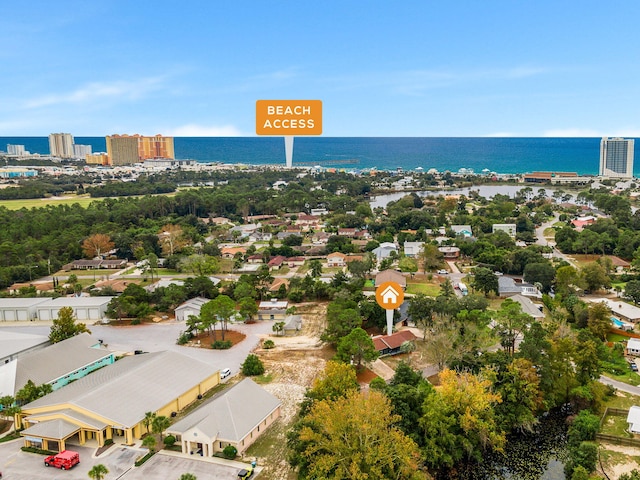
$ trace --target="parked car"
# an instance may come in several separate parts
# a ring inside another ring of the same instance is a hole
[[[636,372],[638,371],[638,367],[636,363],[630,363],[630,367],[632,371]]]
[[[448,274],[448,271],[444,269],[442,269],[437,271],[438,274],[444,275]]]
[[[67,450],[65,450],[57,454],[49,456],[44,459],[44,464],[46,467],[53,466],[62,470],[67,470],[80,463],[79,454],[78,452]]]
[[[229,368],[225,368],[221,370],[220,374],[220,378],[223,379],[224,379],[230,376],[231,375],[231,371]]]
[[[254,472],[254,469],[253,464],[245,469],[240,470],[238,474],[238,478],[241,479],[247,479],[251,477]]]

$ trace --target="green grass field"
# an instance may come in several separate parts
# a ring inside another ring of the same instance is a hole
[[[99,199],[92,198],[87,195],[78,196],[74,195],[66,195],[63,197],[54,197],[42,199],[30,199],[8,200],[0,201],[0,206],[4,207],[10,210],[19,210],[23,208],[29,209],[34,208],[41,208],[49,205],[72,204],[78,203],[83,207],[87,207],[91,202],[101,200]]]
[[[416,294],[421,293],[426,295],[435,297],[439,295],[441,290],[440,286],[435,284],[415,283],[408,283],[407,285],[406,292],[412,294]]]

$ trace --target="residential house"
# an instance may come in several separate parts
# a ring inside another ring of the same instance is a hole
[[[363,261],[363,255],[349,255],[339,252],[334,252],[327,255],[327,267],[342,267],[346,266],[349,262],[354,261]]]
[[[376,274],[375,281],[375,286],[377,287],[382,284],[390,281],[399,284],[402,288],[406,288],[407,281],[405,276],[399,272],[395,271],[396,270],[387,269]]]
[[[472,230],[470,225],[451,225],[450,228],[455,234],[457,236],[472,237],[473,235]]]
[[[259,303],[258,310],[258,320],[267,320],[284,321],[286,318],[286,311],[288,307],[288,301],[279,301],[276,299],[270,299],[272,300],[263,301]]]
[[[389,335],[379,335],[372,338],[374,345],[380,356],[393,355],[400,353],[402,345],[406,342],[414,342],[417,337],[409,330],[402,330]]]
[[[404,252],[405,256],[413,258],[419,256],[422,251],[424,247],[424,242],[404,242]]]
[[[241,456],[280,415],[281,401],[254,382],[249,377],[217,396],[211,401],[204,404],[168,428],[165,433],[176,436],[177,444],[181,445],[183,454],[193,453],[201,449],[202,456],[209,457],[230,445],[235,447]]]
[[[202,306],[211,300],[203,297],[196,297],[186,301],[174,309],[175,317],[176,321],[186,321],[191,316],[199,316]]]
[[[440,246],[442,247],[438,247],[439,252],[443,254],[445,260],[454,260],[460,257],[460,249],[459,247],[451,246]]]
[[[640,434],[640,406],[631,406],[627,415],[627,419],[628,427],[629,432],[633,434],[633,435]]]
[[[251,264],[260,264],[264,263],[264,258],[262,254],[255,254],[248,257],[247,262]]]
[[[510,297],[517,294],[520,294],[527,297],[531,297],[542,298],[542,294],[537,287],[529,283],[523,282],[507,276],[498,276],[499,290],[499,297]]]
[[[296,257],[290,257],[286,259],[286,261],[287,265],[291,268],[298,267],[304,265],[305,261],[306,261],[305,257],[298,256]]]
[[[287,258],[281,255],[279,255],[274,257],[269,260],[268,265],[270,271],[277,270],[279,270],[282,266],[286,262]]]
[[[511,300],[520,304],[522,312],[529,315],[535,319],[543,319],[545,316],[543,312],[543,304],[535,304],[530,298],[523,295],[519,293],[509,297]]]
[[[93,259],[91,260],[76,260],[63,266],[63,269],[67,271],[72,270],[106,269],[120,269],[126,267],[127,263],[126,259]]]
[[[618,300],[614,300],[606,298],[594,298],[592,299],[587,299],[592,303],[604,303],[611,311],[613,315],[624,321],[627,321],[633,323],[638,323],[640,320],[640,308],[625,302],[619,299]]]
[[[376,248],[371,251],[375,256],[378,262],[391,256],[392,252],[398,253],[397,247],[394,243],[388,242],[383,242]]]
[[[640,340],[639,338],[635,338],[631,337],[633,338],[629,338],[627,342],[626,351],[628,355],[636,356],[640,356]]]
[[[237,253],[242,255],[246,254],[247,249],[244,247],[238,246],[230,247],[226,246],[228,247],[223,247],[221,250],[221,254],[222,258],[229,259],[233,259]]]
[[[508,234],[510,237],[515,238],[516,234],[516,224],[493,224],[492,227],[492,233],[495,233],[499,231],[502,231]]]

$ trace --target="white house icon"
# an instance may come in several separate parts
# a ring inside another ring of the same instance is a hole
[[[397,303],[399,295],[399,294],[393,287],[389,286],[387,286],[387,287],[380,295],[382,299],[384,304],[393,304]]]

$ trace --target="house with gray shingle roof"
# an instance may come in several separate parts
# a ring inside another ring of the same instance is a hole
[[[276,397],[248,378],[246,379],[214,398],[168,428],[167,433],[175,436],[177,440],[182,446],[182,453],[192,453],[201,448],[203,456],[210,456],[215,452],[221,452],[228,444],[236,447],[239,453],[243,453],[280,415],[281,401]]]

